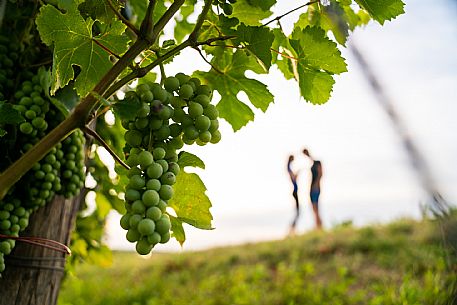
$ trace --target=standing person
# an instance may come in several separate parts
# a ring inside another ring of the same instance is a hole
[[[320,183],[322,175],[322,166],[320,161],[313,159],[310,155],[308,150],[304,148],[303,152],[313,163],[311,167],[311,172],[312,176],[311,179],[310,194],[310,198],[315,218],[316,229],[322,229],[322,222],[319,213],[319,205],[320,187]]]
[[[295,200],[296,206],[296,211],[295,216],[290,226],[290,229],[289,234],[294,236],[295,232],[296,224],[298,220],[299,216],[299,209],[298,190],[298,186],[297,181],[298,171],[296,172],[295,173],[292,169],[292,163],[294,160],[294,156],[290,154],[287,165],[287,170],[289,174],[291,181],[293,185],[293,192],[292,194]]]

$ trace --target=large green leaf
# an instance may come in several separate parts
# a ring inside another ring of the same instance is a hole
[[[173,208],[177,216],[180,220],[200,229],[212,229],[212,226],[211,222],[213,218],[209,210],[211,207],[211,202],[205,193],[207,189],[198,175],[194,173],[189,173],[182,171],[177,175],[176,184],[173,186],[174,190],[174,196],[168,203],[171,208]]]
[[[77,9],[69,10],[65,13],[61,12],[52,5],[46,5],[41,8],[36,20],[36,23],[42,40],[46,44],[53,47],[54,55],[52,71],[52,80],[51,93],[53,94],[60,88],[68,84],[70,80],[75,79],[74,66],[79,66],[80,72],[75,81],[75,89],[80,96],[84,96],[88,94],[104,75],[112,66],[112,64],[110,52],[119,55],[126,51],[128,44],[128,38],[122,34],[126,27],[120,22],[114,22],[109,26],[104,27],[104,31],[97,35],[93,34],[94,21],[90,18],[85,20],[80,14]]]
[[[382,25],[385,21],[394,19],[399,15],[404,13],[404,3],[400,0],[354,0],[363,8],[377,21]]]
[[[329,98],[334,82],[332,74],[339,74],[347,70],[345,61],[335,43],[326,37],[325,31],[320,28],[309,26],[302,30],[293,31],[292,37],[289,41],[297,57],[296,63],[296,67],[299,77],[300,92],[304,98],[314,104],[321,104],[326,102]]]
[[[271,51],[271,47],[274,39],[274,35],[269,28],[265,27],[253,26],[247,26],[242,22],[238,27],[236,31],[236,42],[241,44],[245,46],[250,51],[261,61],[267,70],[270,68],[272,59]]]
[[[247,56],[243,51],[239,50],[234,53],[229,52],[225,52],[220,56],[215,56],[212,62],[222,73],[222,74],[213,69],[209,72],[202,72],[198,71],[196,75],[205,80],[221,95],[221,99],[217,106],[220,116],[230,123],[235,131],[241,128],[254,119],[254,113],[245,103],[241,102],[237,96],[241,92],[246,93],[251,104],[265,112],[274,99],[273,96],[264,84],[256,80],[245,77],[245,73],[256,59],[251,56]]]

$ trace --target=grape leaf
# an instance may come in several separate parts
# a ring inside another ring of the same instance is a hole
[[[105,195],[101,193],[97,193],[96,196],[95,200],[97,208],[95,211],[96,212],[99,219],[105,219],[108,214],[111,210],[112,205],[111,204]]]
[[[259,81],[248,78],[244,75],[249,66],[252,65],[252,56],[247,56],[243,51],[239,50],[234,53],[229,52],[225,52],[220,56],[215,56],[211,62],[224,74],[221,74],[213,69],[208,72],[197,71],[195,74],[207,82],[221,95],[221,99],[217,105],[217,108],[221,117],[231,124],[235,132],[254,119],[254,114],[250,107],[238,99],[237,94],[240,92],[245,92],[251,104],[265,112],[269,105],[274,100],[273,96],[264,84]]]
[[[120,1],[112,0],[86,0],[82,3],[78,7],[81,13],[91,17],[94,21],[96,19],[108,25],[115,18],[117,18],[114,12],[109,5],[107,1],[112,1],[113,6],[115,9],[119,9],[121,5]]]
[[[7,131],[0,127],[0,137],[2,137],[6,135],[7,133]]]
[[[269,10],[272,5],[276,3],[276,0],[250,0],[246,1],[237,1],[236,3],[232,4],[233,10],[231,17],[235,17],[239,19],[239,21],[244,23],[248,25],[261,25],[261,20],[262,20],[271,16],[272,12]]]
[[[235,34],[237,37],[235,41],[236,43],[240,43],[246,46],[246,48],[259,58],[268,71],[269,67],[270,69],[272,58],[271,51],[270,49],[272,45],[274,38],[274,34],[267,27],[251,26],[247,26],[242,22],[238,27]]]
[[[347,70],[345,61],[338,49],[336,44],[325,36],[325,31],[317,27],[308,27],[302,30],[297,30],[292,33],[292,37],[289,41],[297,57],[296,66],[299,77],[299,85],[302,96],[308,101],[314,104],[324,104],[329,98],[334,82],[332,74],[339,74]]]
[[[182,168],[189,166],[192,167],[198,167],[204,169],[205,169],[205,165],[203,161],[197,156],[188,152],[182,151],[179,154],[178,165]]]
[[[400,0],[355,0],[355,2],[368,12],[372,17],[382,25],[383,25],[386,20],[391,20],[404,13],[404,3]]]
[[[179,218],[169,215],[171,223],[171,227],[172,235],[180,244],[182,246],[186,239],[185,230],[184,232],[183,223]]]
[[[18,124],[24,122],[25,120],[22,116],[18,110],[14,109],[12,105],[3,101],[0,101],[0,124]]]
[[[174,37],[179,43],[183,41],[186,36],[193,30],[195,23],[188,20],[188,17],[193,13],[195,8],[196,0],[187,0],[184,4],[180,9],[180,14],[175,17],[174,19],[176,23],[174,30]]]
[[[131,98],[133,99],[124,99],[117,102],[113,104],[113,110],[120,118],[128,120],[134,120],[138,111],[141,107],[142,104],[139,99]]]
[[[174,190],[174,196],[168,203],[171,208],[173,208],[180,220],[200,229],[212,229],[211,222],[213,218],[209,210],[211,206],[211,202],[205,193],[207,189],[198,175],[193,173],[189,173],[182,171],[176,176],[176,184],[173,186]]]
[[[111,67],[110,52],[117,54],[122,54],[128,47],[128,38],[122,34],[125,30],[126,26],[119,22],[114,22],[103,32],[98,35],[94,35],[92,29],[94,24],[93,20],[89,18],[85,20],[77,10],[69,10],[64,14],[51,5],[46,5],[41,8],[36,20],[36,23],[42,40],[45,44],[54,48],[53,58],[51,94],[53,94],[60,88],[68,84],[70,80],[75,78],[73,66],[79,66],[81,71],[75,80],[75,89],[80,96],[86,96]]]
[[[294,75],[292,66],[292,62],[290,58],[288,58],[290,55],[290,51],[288,50],[292,49],[287,38],[281,29],[277,28],[272,30],[275,38],[272,45],[272,49],[275,54],[272,59],[272,63],[277,65],[278,68],[283,74],[286,79],[290,79],[294,78]],[[282,54],[277,54],[280,53]]]

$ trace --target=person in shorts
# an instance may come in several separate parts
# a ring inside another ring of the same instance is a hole
[[[313,159],[310,155],[309,151],[304,148],[303,153],[312,161],[311,172],[310,198],[315,218],[315,224],[317,229],[322,229],[322,222],[319,213],[319,198],[321,190],[320,186],[320,182],[322,177],[322,166],[321,161]]]

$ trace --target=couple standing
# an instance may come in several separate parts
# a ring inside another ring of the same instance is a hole
[[[313,159],[310,155],[308,150],[304,148],[303,153],[313,163],[310,169],[311,173],[310,195],[310,199],[312,206],[315,219],[315,224],[317,229],[322,229],[322,224],[321,219],[319,214],[318,203],[320,192],[320,182],[322,175],[322,166],[320,161]],[[297,180],[298,174],[300,170],[294,171],[292,169],[292,163],[294,160],[294,156],[290,154],[288,162],[287,168],[291,181],[293,185],[293,196],[295,200],[296,206],[296,214],[291,225],[290,230],[290,234],[295,234],[295,228],[299,217],[300,211],[299,201],[298,196],[298,187]]]

